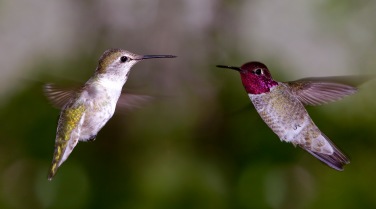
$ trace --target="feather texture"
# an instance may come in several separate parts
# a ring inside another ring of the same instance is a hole
[[[373,77],[371,76],[339,76],[335,77],[317,77],[305,78],[298,80],[285,83],[291,88],[292,93],[294,93],[299,100],[305,105],[311,105],[313,106],[320,105],[339,100],[346,96],[351,95],[357,92],[357,86]]]

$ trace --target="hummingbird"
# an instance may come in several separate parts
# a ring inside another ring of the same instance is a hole
[[[119,98],[126,101],[128,100],[132,105],[143,98],[133,95],[128,95],[122,96],[122,90],[123,86],[127,80],[132,66],[142,60],[158,58],[174,58],[177,56],[169,55],[138,55],[122,49],[109,49],[104,52],[100,59],[93,76],[81,87],[75,90],[69,90],[58,87],[52,84],[46,84],[44,88],[45,93],[53,105],[61,108],[57,129],[55,141],[55,146],[52,163],[48,175],[48,180],[52,180],[58,169],[71,153],[79,141],[93,141],[98,133],[114,114]]]
[[[347,156],[338,148],[334,144],[324,133],[322,133],[312,120],[304,106],[309,105],[315,106],[339,100],[346,96],[356,93],[357,89],[353,83],[359,84],[365,81],[367,78],[360,76],[342,76],[305,78],[294,81],[286,82],[274,81],[266,65],[260,62],[253,61],[244,64],[240,67],[217,65],[220,68],[226,68],[234,70],[240,73],[242,83],[250,99],[258,113],[263,120],[282,141],[291,143],[305,150],[324,163],[336,170],[342,171],[344,166],[350,162]]]

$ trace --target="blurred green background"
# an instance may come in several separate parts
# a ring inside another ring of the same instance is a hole
[[[320,129],[340,147],[352,160],[343,173],[332,170],[304,151],[286,143],[281,143],[276,135],[265,125],[251,105],[237,73],[215,67],[218,63],[239,66],[248,61],[257,60],[266,63],[277,81],[295,80],[302,77],[376,73],[376,24],[374,24],[376,5],[375,1],[301,1],[297,0],[249,1],[209,0],[172,1],[126,0],[91,1],[1,0],[0,5],[0,197],[0,209],[47,208],[112,208],[150,209],[251,208],[291,209],[300,208],[376,208],[376,117],[375,80],[362,85],[359,93],[338,102],[318,107],[308,107],[308,111]],[[53,108],[43,96],[42,83],[49,82],[63,84],[74,82],[85,82],[93,73],[100,55],[108,48],[123,48],[139,54],[175,54],[178,58],[145,61],[135,65],[125,88],[145,94],[155,95],[157,99],[136,111],[117,113],[100,132],[93,143],[79,143],[51,183],[47,180],[47,172],[52,159],[57,121],[59,110]]]

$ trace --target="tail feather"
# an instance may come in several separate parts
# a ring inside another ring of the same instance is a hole
[[[51,181],[52,179],[56,174],[57,170],[61,164],[62,162],[63,154],[66,147],[67,143],[65,143],[61,145],[63,146],[56,144],[56,145],[53,157],[53,159],[48,175],[48,180]]]
[[[333,154],[329,155],[320,153],[318,153],[307,149],[305,150],[314,156],[318,159],[332,168],[337,170],[339,171],[343,171],[343,166],[350,163],[349,159],[342,153],[337,149],[334,149],[334,150]]]
[[[339,171],[343,171],[343,166],[350,163],[350,161],[348,157],[339,150],[340,149],[336,147],[333,142],[331,142],[329,138],[322,133],[321,133],[327,141],[331,146],[333,150],[333,153],[329,155],[330,154],[326,154],[318,152],[313,151],[302,146],[299,146],[304,149],[308,152],[327,165],[334,169]]]
[[[53,159],[48,177],[48,180],[52,180],[56,173],[58,168],[68,157],[74,148],[77,144],[80,137],[81,127],[85,118],[84,107],[85,106],[81,105],[76,108],[64,109],[60,115],[58,126],[57,135],[55,141],[55,149]]]
[[[68,141],[61,140],[56,143],[55,148],[53,160],[52,162],[48,176],[48,180],[52,180],[52,179],[56,174],[57,170],[61,165],[68,157],[71,153],[78,142],[78,138],[76,137],[74,137]]]
[[[50,170],[48,174],[48,180],[51,181],[52,179],[56,174],[58,167],[57,162],[53,162],[50,168]]]

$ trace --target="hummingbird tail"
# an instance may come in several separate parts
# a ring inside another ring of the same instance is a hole
[[[50,182],[52,179],[56,174],[57,170],[60,165],[59,165],[62,157],[61,150],[61,146],[60,148],[59,146],[55,148],[53,160],[51,166],[49,170],[48,179]]]
[[[342,153],[337,149],[335,149],[332,155],[329,155],[315,152],[306,149],[307,151],[318,159],[332,168],[339,171],[343,171],[343,166],[349,163],[350,163],[349,159]]]
[[[51,179],[55,176],[58,169],[61,165],[68,157],[71,153],[74,147],[77,145],[78,141],[78,134],[74,133],[72,139],[68,140],[70,141],[62,140],[57,140],[55,144],[55,149],[53,159],[48,176],[48,180],[53,180]]]
[[[54,176],[56,175],[57,169],[57,163],[53,163],[50,169],[48,176],[48,180],[51,181]]]
[[[300,147],[304,149],[308,152],[327,165],[332,168],[339,171],[343,171],[343,166],[350,163],[350,161],[348,157],[339,150],[340,149],[336,147],[333,142],[331,142],[329,138],[322,133],[320,134],[328,141],[331,146],[333,150],[333,153],[329,155],[327,154],[316,152],[309,149],[305,149],[304,147],[300,146]]]

